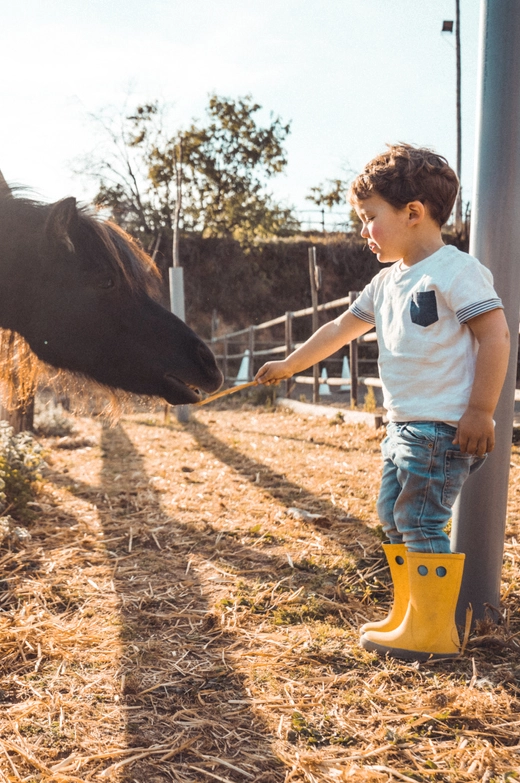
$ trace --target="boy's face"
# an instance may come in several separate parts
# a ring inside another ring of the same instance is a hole
[[[354,208],[363,224],[361,234],[367,241],[369,249],[375,254],[380,263],[388,263],[398,261],[406,255],[410,238],[409,225],[409,214],[407,208],[397,209],[378,194],[374,194],[369,198],[355,202]]]

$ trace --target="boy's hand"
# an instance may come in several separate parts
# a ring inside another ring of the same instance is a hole
[[[468,408],[463,415],[459,422],[453,445],[460,445],[460,451],[463,453],[473,454],[479,457],[482,457],[493,450],[495,443],[495,429],[492,415],[486,412],[470,408]]]
[[[254,380],[260,384],[269,385],[277,384],[281,380],[290,378],[293,374],[289,369],[285,361],[271,361],[273,362],[268,362],[261,367],[257,373]]]

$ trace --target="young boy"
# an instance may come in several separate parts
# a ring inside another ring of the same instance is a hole
[[[504,381],[509,353],[509,334],[501,303],[493,287],[491,273],[474,258],[442,242],[441,229],[451,213],[458,189],[458,179],[444,158],[427,149],[397,143],[370,162],[351,185],[349,199],[362,223],[361,235],[381,263],[393,263],[376,275],[346,313],[325,325],[283,361],[266,363],[258,372],[255,380],[268,385],[289,377],[322,360],[375,325],[379,344],[379,369],[389,421],[387,435],[382,444],[383,472],[377,508],[388,543],[383,545],[394,584],[394,604],[387,619],[362,626],[361,644],[365,649],[408,659],[423,660],[429,657],[454,657],[460,648],[454,616],[464,565],[464,554],[451,553],[449,539],[444,530],[464,481],[494,447],[493,413]]]

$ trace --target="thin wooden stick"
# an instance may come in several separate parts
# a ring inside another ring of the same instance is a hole
[[[50,776],[52,776],[51,770],[32,755],[16,744],[6,739],[1,739],[4,746],[3,750],[18,778],[22,779],[16,770],[12,761],[6,752],[5,747],[16,753],[35,767],[41,772]]]
[[[225,778],[218,775],[207,770],[197,767],[193,765],[188,765],[190,769],[192,769],[207,775],[220,781],[224,783],[233,783],[229,778]]]
[[[461,645],[459,657],[463,656],[470,636],[471,628],[473,613],[472,605],[470,603],[466,609],[465,628],[463,640]]]
[[[188,748],[197,738],[189,738],[182,743],[173,748],[167,745],[153,746],[139,753],[115,763],[111,765],[101,772],[99,777],[105,778],[110,773],[118,769],[133,763],[144,758],[154,755],[160,755],[163,759],[170,758]]]
[[[193,404],[195,406],[201,406],[211,402],[217,399],[254,386],[258,385],[258,382],[253,381],[229,388],[211,395],[203,400]]]

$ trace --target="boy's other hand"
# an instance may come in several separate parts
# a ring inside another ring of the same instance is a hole
[[[287,379],[291,377],[293,373],[289,370],[285,361],[274,361],[272,362],[268,362],[261,367],[257,373],[254,380],[258,383],[265,385],[272,385],[276,384],[281,380]]]
[[[468,408],[463,415],[459,422],[453,444],[459,446],[462,453],[474,454],[479,457],[483,457],[487,453],[491,452],[494,448],[495,442],[495,429],[492,415],[483,411]]]

